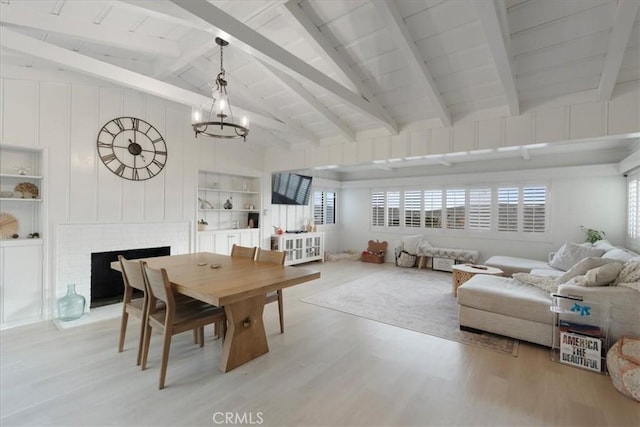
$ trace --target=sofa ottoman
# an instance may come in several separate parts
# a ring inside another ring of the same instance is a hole
[[[531,286],[510,278],[482,275],[476,275],[458,288],[459,324],[461,329],[486,331],[543,345],[550,347],[552,343],[552,333],[553,315],[550,309],[552,301],[549,293],[539,288]]]

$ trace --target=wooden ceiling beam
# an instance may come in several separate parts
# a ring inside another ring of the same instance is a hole
[[[350,142],[354,142],[356,138],[355,132],[343,121],[331,111],[299,83],[289,75],[279,70],[264,62],[259,61],[272,75],[278,79],[287,87],[300,97],[330,122],[334,127],[338,129],[343,136]]]
[[[267,38],[220,9],[207,2],[196,2],[188,0],[169,0],[216,28],[230,35],[233,39],[233,45],[246,53],[255,57],[286,73],[294,73],[321,87],[356,110],[374,119],[386,127],[393,126],[374,106],[360,95],[353,92]],[[397,134],[397,128],[393,131]]]
[[[604,65],[598,87],[598,100],[604,102],[610,100],[616,83],[625,52],[634,23],[640,4],[639,0],[618,0],[617,10],[606,53]]]
[[[394,2],[392,1],[373,1],[373,3],[386,26],[390,34],[396,45],[403,53],[408,62],[409,66],[421,80],[426,91],[431,104],[443,126],[452,126],[451,115],[424,60],[408,30]]]
[[[308,36],[309,41],[316,45],[327,61],[331,64],[353,84],[364,98],[371,103],[372,106],[377,109],[382,116],[386,118],[386,126],[389,132],[397,134],[398,126],[385,109],[380,102],[376,100],[374,94],[364,82],[364,78],[357,71],[350,67],[345,59],[321,32],[299,5],[298,0],[288,0],[282,9],[288,12],[295,22],[297,22]]]
[[[513,70],[514,68],[508,42],[509,38],[509,33],[506,20],[506,12],[504,2],[497,0],[489,0],[475,2],[481,25],[485,34],[488,45],[498,72],[499,78],[505,93],[510,115],[515,116],[520,115],[520,108]]]
[[[63,14],[59,16],[48,14],[37,13],[32,10],[19,8],[20,4],[7,4],[1,3],[0,8],[0,23],[32,28],[41,31],[63,35],[82,41],[115,47],[121,49],[166,57],[179,57],[181,53],[177,43],[173,41],[148,36],[128,31],[118,31],[99,25],[68,18]]]
[[[24,35],[11,30],[4,26],[0,26],[0,46],[61,65],[68,69],[105,80],[168,100],[189,106],[199,106],[210,109],[212,98],[180,88],[147,76],[59,47]],[[233,109],[240,115],[250,116],[252,125],[255,125],[288,133],[296,133],[287,124],[260,114],[238,108]]]

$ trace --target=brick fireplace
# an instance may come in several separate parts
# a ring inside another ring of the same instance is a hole
[[[191,245],[192,226],[190,222],[162,222],[160,223],[97,223],[63,224],[57,226],[56,231],[55,263],[54,268],[55,285],[54,306],[57,299],[65,295],[68,284],[75,284],[77,292],[86,298],[88,307],[91,300],[91,253],[166,246],[170,246],[172,255],[189,253]],[[52,318],[58,317],[55,306]]]

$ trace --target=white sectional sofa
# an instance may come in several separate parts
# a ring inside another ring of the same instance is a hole
[[[552,302],[551,292],[510,277],[500,277],[485,275],[476,275],[458,288],[459,324],[461,329],[486,331],[548,346],[552,345],[552,334],[553,314],[550,309]],[[485,264],[500,268],[509,276],[519,272],[531,273],[526,277],[563,276],[557,278],[556,282],[560,283],[564,277],[577,276],[559,285],[555,293],[566,296],[582,298],[584,301],[606,305],[610,310],[609,338],[612,344],[615,338],[623,335],[640,336],[640,290],[621,286],[577,286],[578,278],[586,277],[587,271],[579,271],[583,263],[586,266],[593,263],[602,264],[606,262],[637,263],[640,267],[640,260],[635,253],[619,248],[607,248],[604,241],[600,245],[603,261],[598,262],[598,254],[583,261],[568,272],[554,266],[562,265],[561,260],[554,260],[552,256],[549,262],[510,257],[492,257]],[[615,249],[611,254],[605,259],[606,254]],[[569,259],[564,259],[568,263],[573,261]],[[591,252],[595,254],[601,251]]]

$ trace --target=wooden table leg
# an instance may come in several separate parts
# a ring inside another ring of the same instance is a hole
[[[269,351],[262,317],[266,298],[264,294],[224,306],[228,324],[227,334],[224,340],[222,357],[219,367],[221,371],[227,372],[264,354]]]

